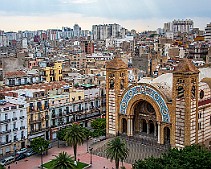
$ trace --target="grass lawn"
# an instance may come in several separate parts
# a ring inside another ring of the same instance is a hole
[[[80,162],[77,162],[77,169],[82,169],[87,166],[88,166],[88,164]],[[42,165],[46,168],[49,169],[51,169],[52,162],[50,161]]]

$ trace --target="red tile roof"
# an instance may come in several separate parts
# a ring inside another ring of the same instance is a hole
[[[13,77],[22,77],[27,75],[25,72],[21,71],[15,71],[13,72],[6,72],[5,75],[6,78]]]

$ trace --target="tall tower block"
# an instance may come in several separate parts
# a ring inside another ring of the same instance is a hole
[[[118,117],[119,111],[119,105],[121,104],[117,104],[120,102],[119,97],[128,86],[128,67],[126,63],[118,56],[117,55],[114,59],[108,62],[107,61],[106,70],[106,124],[107,128],[106,129],[106,133],[108,136],[111,135],[116,135],[118,134],[119,124],[119,115]]]
[[[174,114],[175,116],[175,143],[176,147],[181,147],[189,145],[196,143],[198,143],[198,97],[199,75],[199,70],[194,66],[190,60],[186,59],[183,59],[176,68],[173,74],[173,97],[172,99],[175,112]]]

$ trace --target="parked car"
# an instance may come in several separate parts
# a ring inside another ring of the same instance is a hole
[[[10,156],[6,158],[1,161],[0,164],[4,166],[9,164],[13,162],[15,159],[15,157],[14,156]]]
[[[27,152],[28,149],[26,148],[21,148],[20,151],[16,152],[20,154],[23,153]]]
[[[15,160],[17,161],[25,158],[27,156],[23,153],[19,153],[17,154],[16,155]]]
[[[28,150],[28,151],[23,154],[27,155],[25,156],[28,157],[32,155],[36,154],[36,152],[35,152],[31,149]]]
[[[48,149],[52,148],[52,144],[50,143],[48,147]]]

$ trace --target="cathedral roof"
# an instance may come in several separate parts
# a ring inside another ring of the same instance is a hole
[[[118,56],[114,57],[114,59],[106,63],[106,68],[109,69],[127,69],[128,68],[127,64],[119,57]]]
[[[199,73],[198,67],[197,69],[192,62],[190,62],[192,61],[186,58],[185,57],[182,61],[181,60],[176,68],[175,66],[175,70],[174,73]]]

